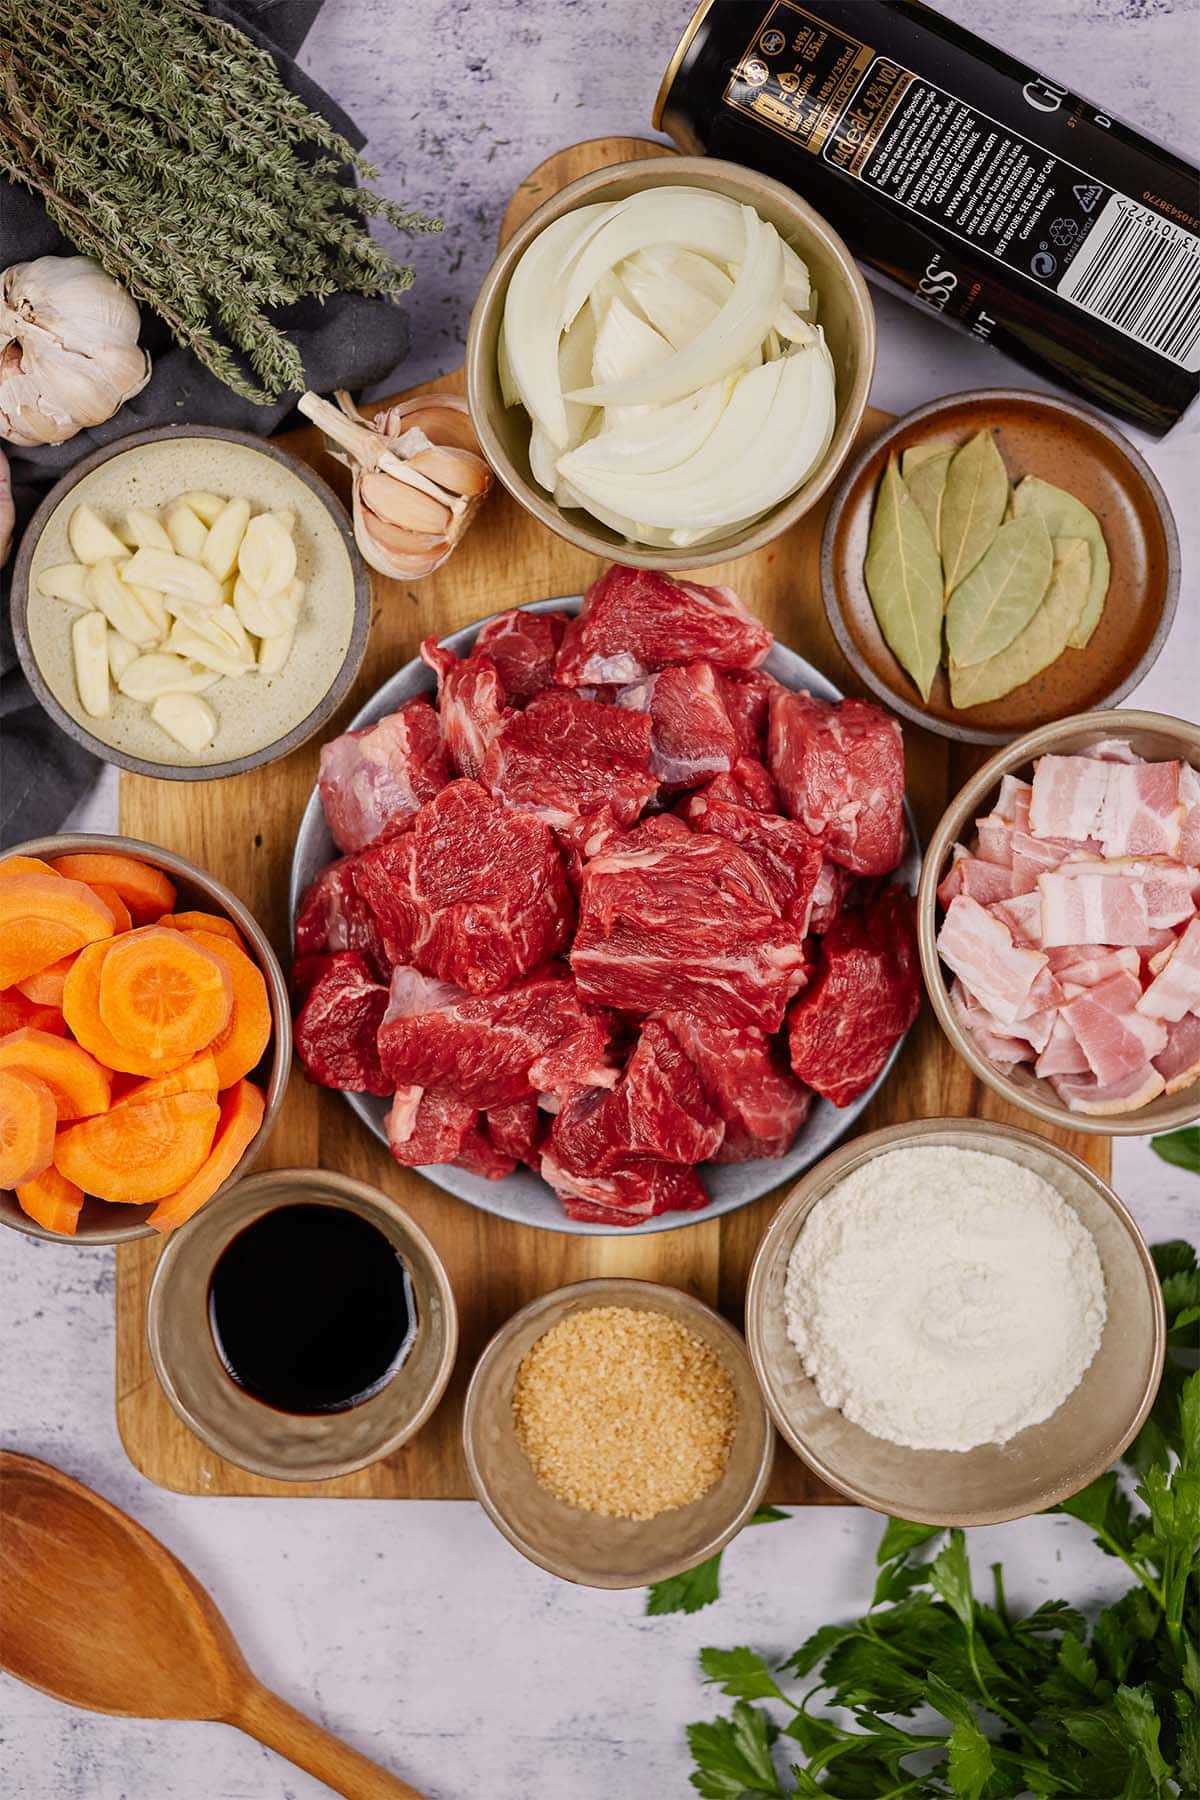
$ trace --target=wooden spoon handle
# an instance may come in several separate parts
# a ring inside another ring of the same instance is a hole
[[[240,1694],[237,1710],[228,1721],[310,1773],[348,1800],[426,1800],[417,1790],[346,1744],[264,1686],[252,1681]]]

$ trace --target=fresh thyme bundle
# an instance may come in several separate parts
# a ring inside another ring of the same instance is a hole
[[[345,181],[348,169],[367,181],[376,174],[340,133],[283,85],[273,58],[234,26],[208,14],[199,0],[0,0],[0,173],[38,193],[51,219],[76,246],[164,320],[174,337],[235,392],[262,405],[306,384],[300,355],[273,314],[306,298],[326,300],[341,290],[394,299],[412,284],[412,269],[396,263],[371,237],[364,220],[377,217],[410,232],[438,230],[439,223]]]

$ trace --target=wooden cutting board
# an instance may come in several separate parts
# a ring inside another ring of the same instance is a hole
[[[155,1382],[143,1332],[146,1296],[159,1245],[141,1241],[118,1250],[117,1413],[121,1436],[134,1466],[162,1486],[191,1494],[453,1499],[470,1495],[459,1442],[462,1402],[470,1371],[489,1336],[516,1309],[552,1287],[591,1276],[628,1275],[674,1284],[713,1302],[739,1324],[749,1262],[783,1190],[718,1221],[644,1237],[576,1237],[532,1230],[483,1214],[394,1163],[335,1093],[310,1086],[297,1069],[260,1167],[318,1165],[376,1183],[409,1207],[445,1259],[460,1309],[461,1343],[452,1384],[430,1424],[394,1457],[354,1475],[319,1484],[282,1484],[247,1474],[208,1451],[173,1414]],[[187,784],[121,775],[120,830],[189,856],[231,886],[252,909],[287,960],[286,896],[295,829],[315,782],[319,744],[314,741],[280,763],[235,778]],[[412,587],[373,576],[374,611],[369,649],[354,696],[325,735],[333,736],[382,681],[413,656],[426,634],[441,635],[504,607],[581,591],[604,566],[551,534],[497,487],[459,551],[436,575]],[[766,550],[702,573],[702,580],[732,584],[775,633],[849,691],[857,687],[824,619],[818,571],[823,505]],[[863,1129],[943,1114],[1001,1119],[1044,1130],[1108,1177],[1110,1148],[1104,1139],[1050,1131],[996,1100],[951,1050],[927,1006],[888,1081],[861,1122]],[[906,737],[909,794],[924,838],[981,754],[908,727]],[[561,152],[540,166],[517,190],[505,216],[502,238],[564,183],[609,162],[670,153],[644,140],[602,139]],[[839,1499],[781,1445],[770,1496],[779,1503],[814,1503]],[[283,440],[346,496],[346,473],[324,453],[316,431],[303,430]],[[891,423],[888,415],[869,410],[861,428],[864,441]],[[415,391],[463,391],[461,370]]]

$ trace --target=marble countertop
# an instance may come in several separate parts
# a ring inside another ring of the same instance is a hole
[[[5,1235],[0,1243],[0,1441],[63,1466],[136,1515],[191,1567],[227,1613],[255,1669],[269,1684],[438,1800],[662,1800],[691,1793],[683,1725],[718,1711],[695,1666],[700,1645],[746,1643],[783,1656],[817,1624],[861,1609],[880,1521],[854,1508],[811,1509],[742,1538],[728,1554],[722,1602],[692,1618],[644,1618],[642,1595],[575,1590],[523,1562],[471,1503],[207,1500],[172,1495],[149,1484],[126,1461],[113,1418],[113,1258]],[[414,244],[413,353],[392,386],[438,373],[458,361],[466,319],[510,191],[541,158],[566,143],[612,132],[646,135],[656,85],[692,0],[414,0],[326,0],[302,60],[365,129],[385,188],[444,213],[445,234]],[[0,1792],[6,1800],[315,1800],[328,1790],[229,1729],[213,1725],[112,1720],[74,1712],[0,1677]],[[941,9],[1192,158],[1200,161],[1200,2],[1181,0],[941,0]],[[897,412],[957,388],[1038,380],[877,291],[881,349],[872,401]],[[1200,611],[1193,570],[1200,564],[1200,407],[1163,442],[1138,439],[1173,501],[1183,538],[1184,592],[1170,645],[1132,702],[1195,717]],[[1002,1556],[1015,1601],[1063,1592],[1085,1606],[1112,1597],[1122,1584],[1074,1520],[1045,1517],[971,1534],[977,1568]],[[1159,1162],[1140,1139],[1116,1142],[1115,1182],[1149,1238],[1200,1237],[1200,1180]],[[79,814],[103,829],[115,826],[112,783],[106,781]]]

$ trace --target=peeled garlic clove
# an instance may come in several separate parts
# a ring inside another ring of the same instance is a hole
[[[166,595],[181,597],[202,605],[218,605],[222,599],[221,586],[212,572],[199,564],[174,553],[151,548],[140,548],[123,568],[122,576],[126,583],[151,587]]]
[[[220,495],[204,490],[191,490],[179,496],[180,503],[188,506],[209,528],[224,509],[226,502]]]
[[[37,579],[37,589],[42,595],[63,600],[77,605],[90,607],[92,603],[86,596],[85,587],[88,566],[81,563],[69,563],[54,566],[41,572]]]
[[[109,671],[106,624],[102,613],[93,610],[77,616],[72,625],[72,648],[77,688],[83,709],[92,717],[106,717],[109,712]]]
[[[113,628],[138,646],[148,646],[157,641],[159,634],[154,623],[136,597],[118,576],[116,566],[109,558],[95,564],[89,569],[85,589],[88,598]]]
[[[291,534],[279,517],[271,514],[260,514],[250,519],[238,551],[237,566],[248,585],[265,599],[287,587],[296,574],[296,550]]]
[[[453,492],[466,497],[476,497],[485,493],[491,485],[491,473],[482,457],[470,451],[435,444],[408,457],[410,465]]]
[[[167,649],[185,658],[194,660],[222,675],[237,677],[247,672],[253,665],[253,658],[243,656],[225,647],[219,647],[179,620],[176,620],[167,642]]]
[[[170,552],[173,548],[172,542],[159,519],[147,510],[135,508],[126,513],[120,533],[127,543],[135,548],[150,547]]]
[[[184,748],[194,754],[198,754],[209,746],[215,737],[217,721],[211,708],[194,694],[186,693],[164,694],[156,699],[151,708],[151,716],[162,729]]]
[[[91,565],[106,559],[124,559],[129,551],[89,505],[81,505],[75,508],[68,525],[68,539],[72,550],[81,563]]]
[[[220,675],[197,662],[169,652],[154,652],[138,656],[116,678],[122,693],[135,700],[148,702],[163,694],[194,693],[205,691],[220,679]]]
[[[295,525],[295,513],[291,508],[275,509],[270,515],[287,531],[289,535],[294,535]]]
[[[233,498],[223,505],[219,513],[210,526],[201,557],[203,564],[221,582],[227,581],[235,567],[240,546],[250,518],[250,505],[244,498]]]
[[[431,497],[382,472],[372,472],[361,475],[358,485],[363,503],[369,511],[387,523],[409,530],[441,535],[447,532],[451,523],[451,511]]]
[[[109,627],[106,636],[106,650],[109,667],[114,681],[120,685],[121,676],[132,663],[140,659],[138,647]]]
[[[127,582],[122,571],[119,576],[123,586],[127,587],[137,600],[151,621],[160,639],[166,636],[170,624],[165,603],[165,597],[155,589]]]
[[[236,614],[245,630],[259,637],[274,636],[287,629],[294,620],[294,609],[288,598],[295,583],[275,594],[263,595],[252,588],[242,576],[235,587],[234,604]]]
[[[269,676],[279,673],[285,665],[290,654],[294,640],[295,628],[293,624],[280,633],[262,638],[259,645],[258,656],[258,666],[260,673]]]
[[[205,544],[208,528],[195,512],[182,501],[176,501],[167,509],[164,519],[165,530],[176,555],[196,561],[201,559]]]

